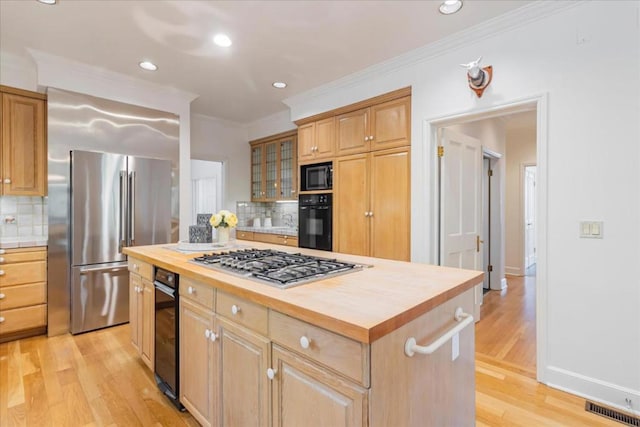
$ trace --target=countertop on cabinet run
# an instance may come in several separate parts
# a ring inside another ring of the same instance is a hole
[[[341,275],[283,290],[272,286],[218,271],[189,261],[198,254],[183,254],[176,251],[169,245],[156,245],[124,248],[126,254],[152,264],[205,283],[229,293],[234,294],[283,313],[364,343],[370,343],[387,334],[481,282],[483,278],[483,272],[388,260],[298,248],[294,251],[316,256],[336,258],[343,261],[373,266],[353,273]],[[280,246],[251,242],[251,247],[287,250]]]
[[[270,227],[257,227],[239,226],[236,230],[242,231],[272,234],[285,235],[298,237],[298,229],[294,227],[282,227],[278,226]]]
[[[0,237],[0,249],[8,249],[28,247],[32,247],[47,246],[48,237],[42,236],[24,236],[20,237]]]

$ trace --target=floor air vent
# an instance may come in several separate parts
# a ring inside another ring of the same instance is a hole
[[[640,426],[640,418],[627,414],[605,407],[599,405],[589,401],[586,401],[585,406],[585,411],[593,413],[629,426]]]

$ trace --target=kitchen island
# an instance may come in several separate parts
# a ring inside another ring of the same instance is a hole
[[[132,285],[140,288],[138,274],[149,276],[154,265],[180,274],[180,400],[202,425],[287,425],[376,426],[474,425],[474,333],[472,325],[462,328],[431,354],[406,355],[406,341],[413,336],[418,345],[426,346],[460,324],[453,318],[457,308],[472,314],[474,307],[473,287],[483,280],[480,272],[301,249],[277,248],[282,250],[341,260],[370,267],[284,290],[245,278],[214,270],[190,261],[196,254],[179,253],[172,244],[127,248]],[[266,249],[274,246],[255,242],[236,241],[239,247]]]

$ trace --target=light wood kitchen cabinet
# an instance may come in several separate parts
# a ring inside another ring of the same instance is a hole
[[[371,153],[340,157],[335,162],[334,189],[334,244],[337,252],[382,258],[408,261],[410,257],[410,153],[408,148],[396,148],[396,149],[376,151]]]
[[[335,117],[330,117],[303,125],[298,128],[298,158],[299,162],[307,162],[321,159],[330,158],[335,154]]]
[[[295,236],[281,235],[277,234],[263,233],[259,233],[255,232],[253,240],[255,241],[295,247],[298,247],[298,238]]]
[[[251,201],[258,201],[295,200],[297,196],[297,137],[295,132],[288,132],[250,142],[251,146]]]
[[[0,86],[0,176],[2,180],[0,184],[0,194],[22,196],[45,196],[47,192],[47,152],[46,129],[46,95],[23,90]]]
[[[29,336],[41,334],[46,332],[47,318],[46,280],[47,270],[47,261],[46,248],[39,247],[35,248],[0,249],[0,342],[8,341]]]
[[[154,357],[155,331],[155,290],[153,282],[153,266],[145,262],[133,258],[129,258],[128,262],[129,276],[129,312],[131,336],[132,345],[136,348],[141,358],[150,370],[154,371],[155,355]]]
[[[180,315],[179,332],[180,360],[180,401],[202,426],[220,426],[219,407],[220,397],[219,390],[220,348],[216,320],[213,311],[206,307],[197,303],[187,296],[181,296],[179,303]]]
[[[219,316],[221,356],[220,386],[221,408],[221,426],[269,426],[271,416],[270,399],[271,393],[267,370],[271,365],[271,344],[269,339],[240,326]],[[266,316],[266,308],[261,307],[264,311]]]
[[[368,425],[368,390],[345,379],[305,358],[273,343],[272,353],[274,374],[273,385],[273,427],[290,426],[321,426],[344,427],[362,427]]]
[[[410,145],[410,111],[411,97],[407,96],[382,103],[358,110],[345,113],[336,117],[337,134],[336,141],[336,155],[341,156]]]

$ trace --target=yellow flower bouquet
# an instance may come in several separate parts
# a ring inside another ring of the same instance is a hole
[[[228,244],[229,240],[229,229],[237,226],[238,220],[237,215],[227,210],[220,210],[217,214],[213,214],[208,222],[212,225],[211,226],[217,229],[218,239],[218,243],[224,245]]]

